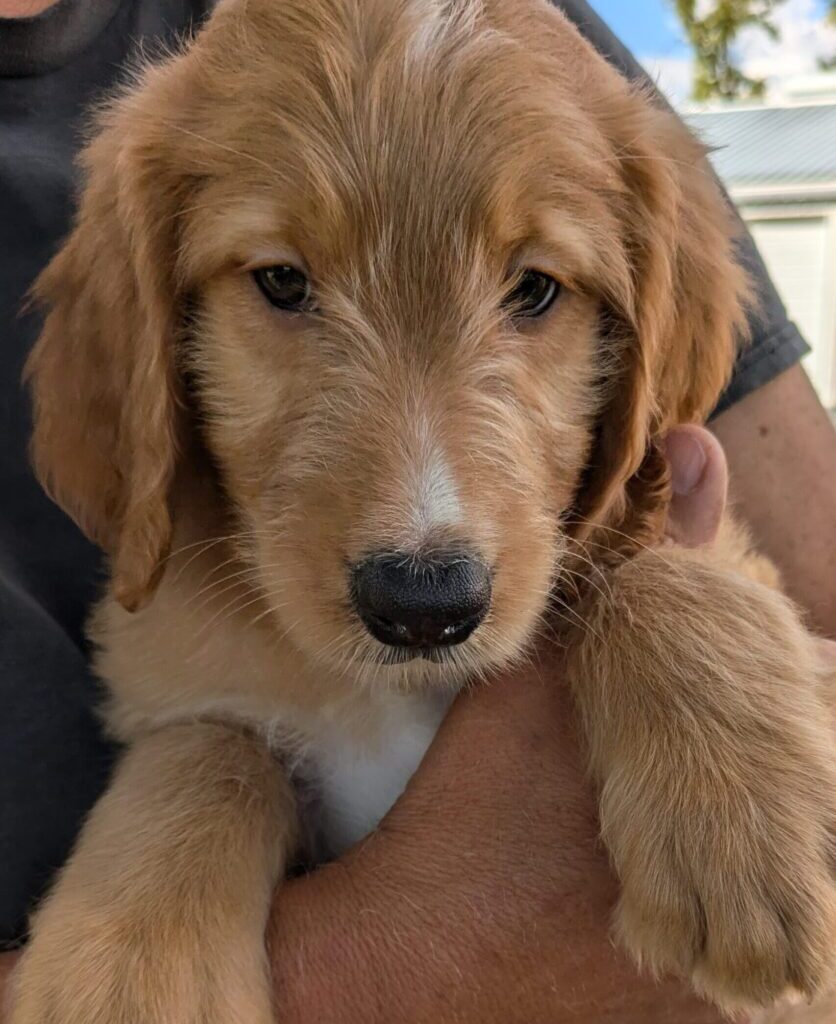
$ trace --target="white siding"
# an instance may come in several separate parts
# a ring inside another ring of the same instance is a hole
[[[806,367],[824,403],[830,407],[836,406],[836,215],[799,216],[795,211],[785,210],[782,214],[765,217],[750,213],[747,217],[750,229],[791,316],[813,349],[805,361]]]

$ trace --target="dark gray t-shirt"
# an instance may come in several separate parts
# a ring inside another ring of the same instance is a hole
[[[69,228],[76,186],[73,159],[79,147],[86,108],[116,84],[137,45],[150,53],[190,31],[204,16],[212,0],[64,0],[35,18],[0,20],[0,397],[0,947],[21,937],[28,911],[55,869],[62,863],[83,816],[106,782],[114,751],[100,736],[95,717],[96,686],[88,670],[82,622],[100,582],[100,558],[71,522],[44,495],[31,474],[26,455],[30,413],[19,381],[24,360],[39,330],[38,316],[20,313],[23,296]],[[790,322],[752,245],[746,244],[744,257],[762,283],[764,316],[754,327],[754,344],[742,358],[725,402],[736,400],[796,362],[807,348]],[[561,5],[607,57],[633,77],[642,70],[584,2],[568,0]]]

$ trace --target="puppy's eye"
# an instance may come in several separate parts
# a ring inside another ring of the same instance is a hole
[[[296,312],[307,312],[314,308],[310,281],[303,272],[290,265],[274,265],[253,270],[253,276],[259,288],[271,304],[281,309]]]
[[[512,316],[530,318],[538,317],[548,310],[559,295],[560,285],[555,279],[544,273],[531,269],[523,272],[512,289],[508,292],[503,304]]]

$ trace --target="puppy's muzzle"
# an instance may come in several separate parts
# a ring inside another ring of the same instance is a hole
[[[489,569],[478,559],[460,552],[423,558],[405,553],[383,553],[370,556],[352,569],[352,595],[356,610],[367,629],[380,642],[392,647],[430,650],[460,644],[470,636],[486,616],[491,601],[491,579]]]

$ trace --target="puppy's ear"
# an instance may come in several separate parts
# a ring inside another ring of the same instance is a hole
[[[165,98],[147,86],[118,100],[99,120],[100,132],[82,155],[86,184],[73,232],[35,284],[33,295],[48,308],[43,331],[29,358],[25,374],[32,391],[34,409],[33,462],[44,488],[111,557],[115,595],[127,609],[137,608],[152,594],[172,534],[168,495],[174,473],[181,414],[174,363],[174,344],[178,323],[178,296],[174,273],[176,204],[175,185],[165,167],[169,146],[164,122]]]
[[[654,539],[664,518],[668,497],[667,469],[658,444],[666,431],[675,424],[704,421],[715,405],[730,376],[738,349],[745,336],[750,281],[735,259],[736,222],[708,166],[704,149],[672,114],[653,105],[644,95],[631,93],[609,108],[606,125],[617,155],[621,189],[616,201],[633,277],[615,289],[605,318],[610,378],[609,401],[601,417],[590,471],[580,502],[581,521],[604,523],[642,540]]]

